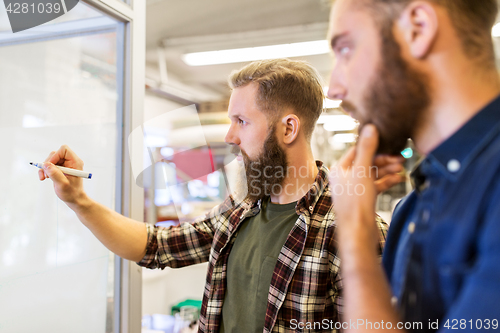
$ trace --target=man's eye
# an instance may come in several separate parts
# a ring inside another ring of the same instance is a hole
[[[238,119],[239,124],[242,125],[246,125],[246,121],[242,120],[243,119]]]
[[[339,50],[339,54],[341,55],[345,55],[349,53],[350,49],[349,47],[345,46],[343,48],[342,46]]]

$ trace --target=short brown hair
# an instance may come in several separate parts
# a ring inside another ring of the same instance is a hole
[[[306,138],[309,141],[318,119],[323,109],[323,104],[324,96],[321,78],[316,69],[306,62],[286,59],[274,59],[253,62],[245,66],[239,70],[233,71],[229,77],[228,82],[231,89],[241,87],[254,82],[259,85],[257,105],[266,115],[273,125],[276,122],[286,109],[291,108],[299,118]]]
[[[426,0],[444,7],[447,11],[454,28],[462,43],[462,48],[464,52],[469,58],[487,62],[488,65],[494,65],[494,52],[491,33],[491,30],[496,19],[498,8],[496,0]],[[406,6],[416,0],[362,0],[363,3],[376,10],[378,13],[383,12],[385,20],[389,19],[392,24]]]

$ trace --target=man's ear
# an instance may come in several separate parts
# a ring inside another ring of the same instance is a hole
[[[402,12],[397,22],[397,26],[402,33],[404,39],[408,46],[410,53],[414,58],[421,59],[427,56],[430,51],[432,46],[436,39],[439,26],[438,17],[435,6],[430,3],[425,1],[413,1]]]
[[[283,143],[288,145],[294,142],[298,136],[299,131],[300,127],[300,119],[294,114],[289,114],[284,117],[283,117],[281,121],[284,126],[285,131],[284,132],[283,139]]]

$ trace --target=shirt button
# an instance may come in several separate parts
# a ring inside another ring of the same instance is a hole
[[[410,305],[414,306],[416,304],[417,298],[416,294],[415,292],[411,292],[409,295],[409,301]]]
[[[309,209],[312,213],[313,210],[313,206],[310,206]]]
[[[420,188],[421,193],[422,192],[427,189],[430,185],[431,184],[429,180],[426,180],[422,185]]]
[[[415,224],[416,223],[412,222],[408,225],[408,232],[411,234],[413,234],[415,230]]]
[[[391,305],[394,307],[396,307],[398,302],[398,298],[395,296],[394,295],[391,299]]]
[[[445,266],[444,266],[440,269],[441,273],[445,275],[449,275],[453,273],[452,267],[448,265],[447,265]]]
[[[448,171],[454,173],[459,171],[461,167],[461,165],[459,161],[455,159],[453,159],[448,162],[447,167]]]
[[[427,223],[428,222],[430,217],[430,213],[428,209],[427,209],[423,211],[422,215],[422,219],[424,223]]]

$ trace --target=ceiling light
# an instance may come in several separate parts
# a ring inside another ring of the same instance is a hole
[[[318,123],[323,123],[323,126],[326,131],[334,132],[341,131],[350,131],[355,129],[358,125],[356,121],[352,118],[346,115],[323,115],[319,117]]]
[[[332,149],[336,151],[344,151],[346,148],[346,143],[339,142],[333,141],[334,137],[330,137],[328,141]]]
[[[183,55],[182,59],[188,66],[196,66],[211,65],[231,63],[246,62],[258,60],[291,57],[295,57],[312,55],[325,54],[329,53],[330,49],[327,40],[314,41],[286,44],[245,48],[233,49],[214,51],[191,53]]]
[[[500,37],[500,23],[498,23],[494,25],[492,29],[492,36],[495,37]]]
[[[342,102],[342,100],[337,100],[333,99],[325,98],[323,104],[323,108],[326,109],[330,109],[339,108]],[[329,88],[330,87],[323,87],[324,95],[327,96]]]
[[[323,104],[323,108],[326,109],[330,109],[339,108],[342,102],[341,100],[333,100],[326,98],[325,97]]]
[[[144,142],[147,147],[163,147],[167,145],[168,144],[168,140],[165,137],[157,135],[146,134]]]
[[[338,134],[334,135],[332,141],[336,143],[352,143],[356,141],[356,135],[353,133],[344,133],[342,134]]]

